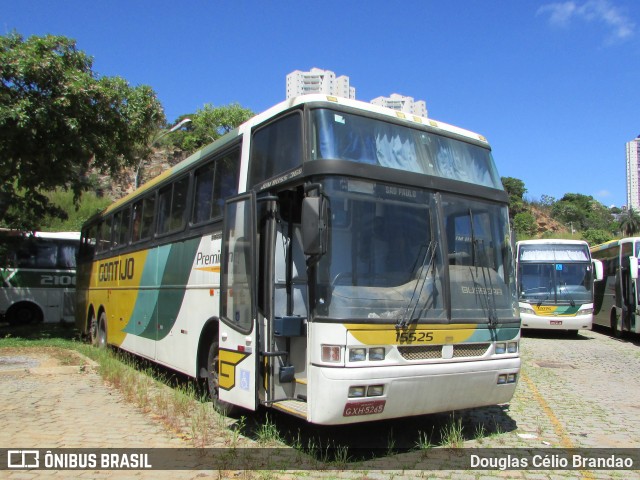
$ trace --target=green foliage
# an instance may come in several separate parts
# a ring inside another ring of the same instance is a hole
[[[619,228],[623,235],[628,237],[633,236],[640,231],[640,215],[636,211],[631,208],[629,208],[622,214],[619,220],[620,221]]]
[[[536,234],[537,230],[537,225],[535,216],[529,211],[525,211],[515,215],[513,221],[513,227],[516,234],[518,238],[525,237],[531,237]]]
[[[559,201],[552,206],[551,211],[553,217],[566,225],[571,225],[572,229],[583,231],[590,229],[604,230],[613,232],[616,227],[614,218],[609,209],[593,198],[593,197],[575,193],[568,193]]]
[[[199,110],[194,114],[188,116],[192,121],[186,125],[184,129],[168,135],[176,146],[187,152],[193,152],[211,143],[219,138],[226,133],[232,130],[255,115],[251,110],[241,107],[238,103],[234,103],[227,106],[215,107],[210,104],[205,104],[203,108]]]
[[[515,218],[516,215],[525,211],[526,209],[523,197],[527,190],[522,180],[511,177],[501,177],[502,184],[509,196],[509,214],[511,218]]]
[[[583,239],[588,242],[591,246],[601,244],[613,239],[614,235],[610,231],[598,229],[588,229],[582,233]]]
[[[79,231],[86,220],[95,214],[103,210],[114,201],[111,198],[98,196],[93,192],[84,192],[81,196],[78,202],[74,202],[73,193],[59,189],[47,195],[51,203],[59,207],[67,213],[68,217],[65,219],[53,216],[48,216],[44,217],[41,223],[41,230],[46,231]]]
[[[50,203],[46,193],[59,188],[72,190],[76,203],[82,191],[89,189],[88,174],[91,167],[114,174],[124,166],[133,165],[148,146],[148,139],[164,121],[162,108],[152,89],[147,86],[132,87],[121,77],[99,77],[92,70],[92,58],[76,48],[75,41],[61,36],[30,37],[26,40],[16,32],[0,38],[0,157],[0,218],[11,227],[34,229],[40,227],[39,220],[46,215],[65,217],[66,212]]]

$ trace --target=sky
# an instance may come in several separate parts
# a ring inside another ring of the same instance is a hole
[[[640,32],[640,3],[636,0],[324,0],[320,1],[290,0],[192,0],[185,2],[158,0],[0,0],[0,35],[16,32],[24,36],[54,34],[76,39],[77,48],[94,57],[93,71],[102,76],[121,76],[133,86],[150,85],[157,94],[170,124],[180,115],[195,112],[206,104],[220,106],[237,103],[258,113],[284,100],[286,75],[295,70],[325,69],[349,77],[358,101],[399,93],[426,102],[429,117],[483,134],[489,140],[500,176],[522,179],[526,188],[525,199],[536,201],[547,195],[559,200],[568,192],[589,195],[608,206],[626,204],[626,143],[640,135]]]

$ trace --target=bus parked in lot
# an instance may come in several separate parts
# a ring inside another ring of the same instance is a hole
[[[640,324],[638,308],[638,258],[640,254],[640,237],[629,237],[608,242],[591,248],[592,257],[602,262],[604,273],[603,281],[596,283],[594,294],[594,323],[610,328],[614,335],[619,335],[624,332],[640,333]]]
[[[0,315],[9,323],[13,325],[43,322],[74,322],[76,270],[76,255],[80,240],[80,232],[24,232],[12,230],[0,230],[0,275],[2,279],[2,287],[0,291]]]
[[[84,224],[79,259],[77,325],[100,345],[114,345],[205,381],[217,407],[223,409],[272,407],[318,424],[342,424],[440,412],[508,402],[514,393],[520,368],[519,343],[520,333],[506,196],[485,137],[446,124],[349,99],[314,95],[292,98],[260,114],[114,204]]]
[[[576,335],[580,329],[591,329],[593,316],[593,281],[598,278],[595,274],[588,243],[581,240],[541,239],[520,241],[516,245],[516,259],[519,306],[522,323],[522,328],[566,330]]]

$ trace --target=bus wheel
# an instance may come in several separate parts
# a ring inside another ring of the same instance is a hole
[[[97,346],[98,341],[97,332],[97,320],[95,315],[96,314],[92,312],[89,319],[89,327],[88,329],[90,345]]]
[[[23,302],[15,304],[7,311],[6,316],[7,321],[11,326],[20,325],[43,322],[43,314],[41,310],[37,305],[31,303]]]
[[[97,347],[101,348],[105,348],[107,345],[107,321],[105,312],[101,312],[97,325],[97,339],[96,343]]]
[[[620,336],[620,332],[618,328],[618,317],[616,313],[612,312],[610,320],[610,326],[612,334],[614,337],[619,338]]]
[[[221,401],[219,398],[219,378],[218,374],[219,354],[218,340],[213,340],[209,348],[207,363],[207,389],[215,410],[224,415],[229,416],[233,416],[237,415],[239,411],[238,407],[227,402]]]

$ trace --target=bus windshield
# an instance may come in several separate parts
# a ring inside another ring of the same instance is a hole
[[[574,305],[592,302],[592,269],[588,247],[579,245],[524,245],[520,248],[519,257],[520,290],[519,295],[521,301],[529,303]]]
[[[312,149],[312,160],[327,159],[341,159],[441,177],[485,186],[502,190],[503,187],[489,149],[425,131],[370,118],[324,109],[316,109],[312,115],[313,121],[314,141]]]
[[[445,324],[451,317],[475,323],[515,317],[515,286],[512,271],[507,212],[505,207],[448,195],[442,197],[442,208],[437,207],[437,194],[426,190],[347,179],[332,179],[323,184],[330,203],[330,247],[317,266],[317,298],[313,307],[318,316],[345,319],[387,319],[402,325],[412,322],[431,321]],[[445,212],[444,231],[439,228],[438,211]]]

